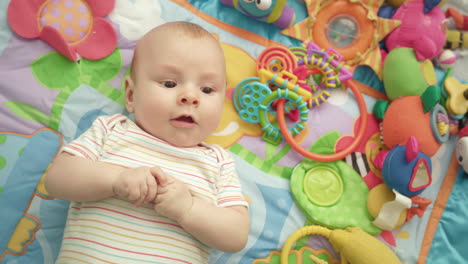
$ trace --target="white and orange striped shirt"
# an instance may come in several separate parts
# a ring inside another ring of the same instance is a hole
[[[56,263],[208,263],[210,248],[186,232],[177,222],[157,214],[149,204],[135,209],[132,202],[120,197],[112,197],[100,201],[81,203],[71,202],[61,250]],[[91,128],[77,139],[64,147],[63,151],[89,159],[127,167],[150,166],[159,166],[163,171],[187,184],[192,194],[221,207],[238,205],[249,206],[243,197],[234,162],[229,153],[219,146],[203,143],[196,147],[186,148],[175,147],[146,133],[125,115],[102,116],[96,119]]]

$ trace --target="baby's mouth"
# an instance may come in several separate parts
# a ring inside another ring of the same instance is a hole
[[[182,128],[192,128],[196,126],[197,124],[195,120],[192,116],[188,115],[181,115],[171,120],[171,124],[175,127]]]
[[[191,123],[195,123],[194,119],[190,116],[186,115],[181,115],[183,116],[180,116],[174,119],[174,120],[182,122]]]

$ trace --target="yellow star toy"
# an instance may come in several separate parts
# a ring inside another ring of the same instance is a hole
[[[327,49],[332,48],[342,55],[344,63],[352,70],[359,65],[367,65],[373,69],[379,77],[381,75],[382,61],[379,44],[382,39],[402,23],[398,20],[385,19],[377,16],[377,13],[384,0],[305,0],[309,17],[297,24],[280,32],[286,35],[298,39],[306,43],[310,41],[314,42],[323,49]]]

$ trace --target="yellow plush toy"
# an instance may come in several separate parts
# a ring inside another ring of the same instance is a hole
[[[322,226],[315,225],[311,226],[306,226],[298,230],[291,235],[286,242],[281,252],[281,264],[287,264],[290,249],[295,242],[300,238],[304,236],[314,234],[323,236],[329,239],[330,242],[336,251],[340,253],[342,264],[350,263],[351,264],[373,264],[377,263],[382,264],[400,264],[400,261],[391,249],[386,246],[383,242],[365,232],[361,229],[357,227],[351,227],[344,229],[331,230]],[[327,264],[326,262],[312,255],[311,258],[316,264]]]

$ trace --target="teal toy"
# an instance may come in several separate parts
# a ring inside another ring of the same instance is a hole
[[[286,5],[287,0],[221,0],[221,3],[235,8],[242,13],[251,18],[265,22],[272,23],[281,28],[285,28],[289,27],[293,25],[295,21],[295,13],[294,9]]]
[[[279,99],[287,99],[288,101],[286,109],[298,109],[300,122],[294,124],[288,131],[293,135],[298,135],[305,127],[304,122],[308,120],[308,110],[307,105],[302,96],[298,95],[295,91],[291,91],[282,87],[279,89],[273,91],[269,88],[268,84],[260,82],[260,79],[256,77],[252,77],[244,80],[237,85],[234,91],[233,99],[234,107],[238,111],[240,118],[249,123],[259,123],[265,132],[263,139],[275,145],[279,144],[283,137],[279,128],[271,123],[268,117],[269,114],[277,115],[272,109],[272,104]],[[270,80],[269,84],[278,84],[271,80]],[[298,89],[298,84],[294,86]]]

